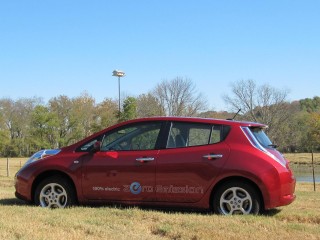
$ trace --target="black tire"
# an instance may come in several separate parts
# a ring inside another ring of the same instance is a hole
[[[34,196],[34,201],[35,205],[43,207],[52,208],[63,208],[73,206],[76,202],[76,197],[74,189],[70,181],[63,177],[57,175],[53,176],[47,178],[40,182],[36,188]]]
[[[223,184],[215,191],[213,199],[213,209],[216,214],[224,215],[241,214],[251,214],[256,215],[260,213],[261,207],[261,200],[259,195],[254,187],[250,184],[245,182],[231,181],[232,182],[227,182]]]

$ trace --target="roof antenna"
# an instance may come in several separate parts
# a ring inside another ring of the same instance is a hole
[[[234,114],[233,118],[229,118],[226,120],[234,120],[237,115],[238,115],[241,110],[241,108],[239,108],[239,109],[235,115]]]

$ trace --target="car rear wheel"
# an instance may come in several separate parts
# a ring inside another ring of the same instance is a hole
[[[255,215],[259,213],[261,208],[261,203],[260,198],[255,189],[250,184],[243,182],[239,182],[234,181],[224,184],[219,187],[214,195],[213,204],[213,208],[215,213],[223,215],[244,214],[251,214]]]
[[[68,180],[60,176],[54,176],[44,179],[37,187],[35,193],[34,201],[36,205],[43,207],[52,208],[63,208],[68,207],[75,204],[75,195],[74,190],[72,186]]]

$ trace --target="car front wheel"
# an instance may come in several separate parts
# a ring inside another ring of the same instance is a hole
[[[34,201],[36,205],[43,207],[52,208],[63,208],[68,207],[75,204],[75,196],[74,191],[69,181],[62,177],[58,176],[54,176],[44,179],[37,187],[35,193]]]
[[[213,208],[215,213],[223,215],[244,214],[251,214],[255,215],[260,212],[261,204],[260,198],[256,191],[250,184],[243,182],[237,182],[233,181],[225,184],[219,187],[214,195],[213,204]]]

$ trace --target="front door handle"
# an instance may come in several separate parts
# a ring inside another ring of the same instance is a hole
[[[140,157],[142,158],[137,158],[136,161],[143,162],[147,162],[154,161],[154,157]]]
[[[221,154],[207,154],[209,155],[204,155],[203,158],[205,158],[209,160],[218,159],[218,158],[222,158],[224,156]]]

